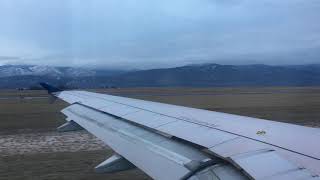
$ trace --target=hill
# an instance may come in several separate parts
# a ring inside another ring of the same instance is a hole
[[[309,86],[320,85],[320,65],[306,65],[284,66],[253,65],[229,65],[207,64],[201,65],[194,65],[164,69],[156,69],[141,71],[131,72],[117,76],[112,78],[113,81],[111,83],[117,86],[192,86],[197,87],[202,86],[206,87],[207,86]]]

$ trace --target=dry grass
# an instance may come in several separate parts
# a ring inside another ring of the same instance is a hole
[[[67,105],[60,101],[54,104],[49,104],[47,99],[32,99],[28,100],[12,99],[8,99],[6,100],[0,100],[0,134],[14,133],[23,131],[32,131],[30,132],[39,131],[46,131],[55,129],[59,125],[61,125],[64,121],[64,117],[59,111]]]

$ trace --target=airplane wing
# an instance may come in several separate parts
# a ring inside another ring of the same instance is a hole
[[[66,115],[67,123],[57,129],[63,131],[75,130],[83,128],[105,142],[108,146],[114,150],[115,154],[100,164],[94,169],[98,172],[115,172],[137,167],[153,178],[166,180],[177,179],[190,179],[194,180],[215,179],[266,179],[279,180],[310,179],[314,180],[319,179],[320,171],[320,133],[319,129],[229,114],[148,101],[83,91],[63,91],[42,82],[43,87],[47,89],[49,93],[71,104],[61,111]]]

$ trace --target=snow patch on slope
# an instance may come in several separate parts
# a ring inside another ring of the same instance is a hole
[[[33,66],[29,65],[3,65],[5,66],[0,66],[0,77],[22,76],[31,75],[40,76],[38,75],[44,76],[63,77],[79,77],[92,76],[96,74],[95,71],[87,69],[81,68],[61,67],[41,66],[36,66],[38,65]]]

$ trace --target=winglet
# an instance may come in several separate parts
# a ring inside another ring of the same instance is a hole
[[[47,90],[49,94],[53,94],[51,93],[62,91],[62,90],[56,87],[55,87],[43,82],[40,83],[40,84],[43,88]]]

